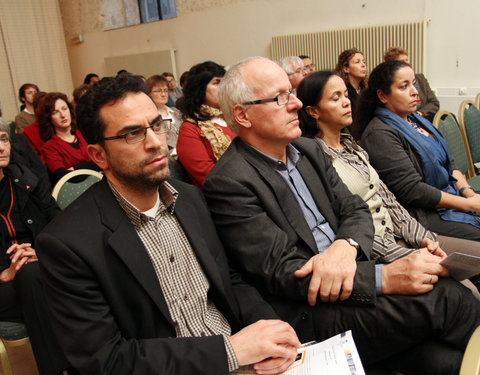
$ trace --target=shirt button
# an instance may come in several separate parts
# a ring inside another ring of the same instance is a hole
[[[27,222],[28,224],[32,224],[33,222],[33,220],[32,219],[28,219]]]
[[[376,208],[376,211],[377,213],[380,212],[380,208]]]
[[[18,183],[19,181],[20,180],[16,178],[15,177],[14,182]]]
[[[301,319],[303,320],[307,320],[308,318],[308,313],[306,312],[302,312],[301,315]]]
[[[187,301],[188,300],[188,296],[186,295],[184,295],[184,300]]]
[[[172,254],[169,259],[171,263],[172,261],[172,264],[175,260],[174,256]]]
[[[369,186],[370,189],[373,189],[374,187],[373,183],[372,185],[371,183]]]
[[[381,224],[384,225],[386,224],[385,220],[382,220]]]
[[[374,195],[372,198],[373,201],[376,201],[377,199],[376,195],[375,197]]]
[[[205,335],[207,334],[203,331],[199,334],[203,337],[207,336]]]

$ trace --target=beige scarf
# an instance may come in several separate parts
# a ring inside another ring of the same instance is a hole
[[[190,118],[186,118],[186,121],[196,124],[200,128],[201,132],[201,136],[207,140],[210,144],[216,161],[218,161],[230,144],[232,140],[220,130],[211,120],[203,121],[196,121]],[[218,117],[222,117],[223,113],[219,109],[208,106],[203,104],[200,109],[201,114],[210,118]]]

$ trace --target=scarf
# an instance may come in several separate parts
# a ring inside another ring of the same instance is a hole
[[[217,117],[222,117],[223,113],[219,109],[208,106],[204,104],[200,107],[200,111],[202,115],[211,118],[206,121],[196,121],[190,118],[186,118],[186,121],[196,124],[200,128],[201,132],[201,137],[205,138],[210,144],[216,161],[218,161],[223,154],[231,143],[231,139],[220,130],[210,119]]]
[[[455,184],[457,181],[452,174],[453,170],[446,141],[438,129],[427,120],[415,113],[410,114],[408,117],[427,131],[429,132],[433,139],[422,135],[399,116],[385,108],[379,106],[374,113],[380,120],[396,129],[402,134],[419,156],[421,160],[425,183],[435,187],[444,192],[455,195],[460,196],[459,190]],[[453,209],[437,208],[437,211],[443,220],[461,222],[478,226],[476,218],[480,216],[473,211],[460,211]]]

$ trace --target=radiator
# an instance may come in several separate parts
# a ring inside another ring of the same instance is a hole
[[[421,22],[379,26],[375,26],[299,34],[278,36],[272,37],[271,50],[272,59],[277,61],[287,56],[309,55],[316,65],[316,70],[334,69],[339,55],[342,51],[355,47],[364,53],[367,65],[367,70],[371,71],[374,67],[383,61],[384,50],[394,46],[400,46],[408,51],[410,62],[414,70],[419,73],[425,73],[425,39],[427,21]]]

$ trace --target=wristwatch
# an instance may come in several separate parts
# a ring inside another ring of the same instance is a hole
[[[469,188],[473,190],[473,189],[470,185],[466,185],[462,187],[462,189],[461,187],[459,191],[460,195],[463,195],[463,193],[466,189],[470,189]]]
[[[346,238],[348,239],[345,239],[350,245],[354,247],[355,247],[358,251],[359,245],[356,241],[351,238]]]

